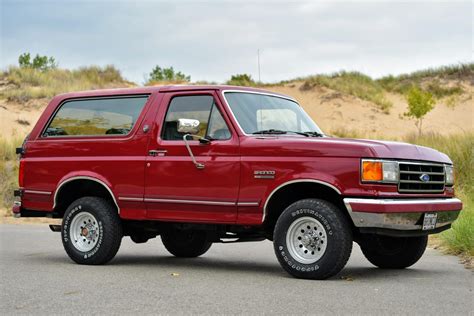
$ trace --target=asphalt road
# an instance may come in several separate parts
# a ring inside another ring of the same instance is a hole
[[[159,238],[151,240],[147,243],[138,245],[125,237],[117,257],[107,266],[81,266],[71,262],[63,250],[59,233],[50,232],[47,225],[0,225],[0,310],[2,314],[119,314],[126,315],[134,313],[149,314],[370,314],[427,314],[474,315],[473,272],[465,269],[458,261],[456,257],[443,255],[429,248],[423,258],[410,269],[395,271],[377,269],[365,260],[356,243],[347,266],[338,276],[326,281],[297,280],[287,275],[280,267],[273,253],[272,243],[268,242],[229,244],[214,244],[205,256],[194,259],[178,259],[168,255]]]

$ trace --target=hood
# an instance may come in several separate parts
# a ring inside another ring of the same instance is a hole
[[[242,145],[243,155],[264,155],[272,156],[276,153],[285,156],[301,156],[336,157],[373,158],[381,158],[403,160],[412,160],[443,163],[452,163],[447,155],[431,148],[399,142],[358,139],[348,139],[327,137],[321,138],[313,138],[286,136],[271,136],[258,138],[250,137],[243,140]]]
[[[449,163],[453,163],[447,155],[429,147],[420,146],[407,143],[390,141],[367,140],[363,139],[347,139],[344,141],[365,146],[372,151],[375,157],[380,158],[386,158],[408,160],[420,160],[432,162]],[[331,141],[337,143],[341,139],[331,138]]]

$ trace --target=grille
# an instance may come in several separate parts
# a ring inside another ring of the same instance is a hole
[[[445,185],[445,172],[444,165],[415,163],[399,163],[400,179],[398,189],[399,192],[408,193],[439,193],[444,191]],[[429,181],[422,181],[420,177],[425,174],[429,176]]]

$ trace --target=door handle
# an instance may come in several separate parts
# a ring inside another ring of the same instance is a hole
[[[155,157],[158,156],[165,156],[167,152],[167,150],[149,150],[148,155],[151,156]]]

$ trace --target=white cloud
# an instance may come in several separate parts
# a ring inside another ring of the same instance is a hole
[[[363,71],[373,76],[410,71],[426,67],[472,60],[472,2],[368,2],[356,1],[346,2],[324,1],[320,2],[282,1],[266,1],[262,2],[244,1],[206,2],[126,1],[76,2],[66,5],[61,2],[21,2],[5,2],[2,11],[2,57],[0,66],[4,67],[15,62],[18,55],[24,51],[56,56],[62,67],[76,67],[80,65],[113,63],[118,66],[130,80],[141,82],[154,65],[171,66],[192,76],[193,80],[225,81],[232,74],[245,72],[257,76],[257,49],[261,50],[262,80],[274,81],[321,72],[330,72],[342,69]]]

